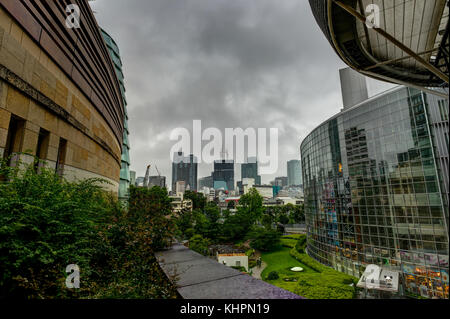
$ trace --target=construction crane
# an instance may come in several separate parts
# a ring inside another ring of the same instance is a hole
[[[148,165],[146,171],[145,177],[144,178],[143,187],[148,187],[149,180],[149,176],[150,170],[151,165]]]
[[[155,167],[159,177],[161,177],[160,171],[158,169],[156,165],[155,166]]]

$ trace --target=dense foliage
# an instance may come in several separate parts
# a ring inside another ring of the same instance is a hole
[[[154,255],[153,251],[169,244],[173,227],[167,215],[171,205],[165,190],[155,188],[147,191],[132,189],[128,212],[124,209],[113,196],[103,191],[101,185],[104,181],[97,179],[91,179],[79,182],[69,182],[59,177],[52,170],[40,169],[38,174],[33,165],[25,166],[23,170],[13,169],[2,163],[0,174],[3,178],[0,187],[0,297],[35,298],[166,298],[176,297],[176,292],[159,267]],[[77,264],[80,269],[80,289],[68,289],[65,284],[67,274],[65,271],[68,264]]]
[[[279,278],[279,274],[275,271],[272,271],[268,274],[267,279],[270,280],[277,280]]]
[[[263,251],[272,251],[280,246],[280,240],[281,234],[277,231],[269,229],[260,228],[256,228],[248,235],[251,239],[251,247],[258,250]]]
[[[202,235],[194,235],[189,241],[189,248],[201,254],[206,256],[208,255],[208,251],[209,241],[201,236]]]

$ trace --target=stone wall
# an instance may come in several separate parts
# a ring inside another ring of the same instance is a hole
[[[4,9],[0,6],[0,155],[2,157],[6,146],[9,126],[12,115],[25,121],[22,141],[17,151],[21,152],[30,151],[34,156],[36,152],[40,127],[50,132],[46,157],[50,166],[55,166],[57,158],[60,138],[67,140],[67,148],[63,175],[70,180],[89,177],[102,177],[114,183],[108,188],[117,193],[120,169],[121,144],[103,117],[76,85],[39,46]],[[26,157],[22,156],[25,161],[29,161]]]

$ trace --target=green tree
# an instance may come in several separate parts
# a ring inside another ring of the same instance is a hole
[[[207,220],[207,229],[205,235],[207,238],[211,238],[212,240],[216,242],[220,236],[222,231],[221,226],[219,222],[221,215],[219,207],[213,203],[208,203],[205,208],[204,213]]]
[[[289,218],[286,214],[282,213],[278,216],[278,222],[284,225],[289,223]]]
[[[251,188],[248,193],[243,195],[240,197],[238,211],[246,214],[251,215],[252,219],[256,220],[256,219],[260,218],[264,211],[263,202],[263,198],[258,192],[255,188]]]
[[[207,201],[206,197],[202,194],[204,193],[199,193],[194,191],[186,190],[184,195],[184,199],[188,199],[192,200],[194,210],[198,210],[203,211],[206,205]]]
[[[189,241],[189,248],[203,255],[208,255],[208,249],[209,243],[208,239],[204,238],[200,235],[196,234],[198,235],[194,235]]]
[[[255,228],[246,236],[251,239],[251,247],[258,250],[265,251],[273,251],[279,247],[281,243],[280,239],[282,235],[278,231],[261,228]]]
[[[264,227],[269,230],[272,228],[272,223],[273,225],[274,220],[272,216],[268,214],[264,214],[261,219],[261,222]]]
[[[179,214],[178,218],[176,220],[176,225],[178,230],[181,234],[181,236],[185,238],[189,238],[193,236],[192,235],[188,235],[188,230],[192,230],[193,231],[194,218],[193,213],[192,211],[187,209],[183,209]]]
[[[162,215],[167,217],[167,195],[157,190],[151,191],[137,200],[133,197],[136,193],[132,191],[128,211],[124,210],[114,196],[105,192],[101,186],[105,181],[98,179],[90,179],[79,182],[69,182],[55,174],[52,170],[41,168],[38,174],[32,165],[26,166],[22,171],[8,167],[5,160],[0,165],[0,173],[5,182],[0,183],[0,298],[10,297],[28,298],[167,298],[176,296],[176,289],[167,280],[160,268],[153,253],[154,249],[165,245],[166,239],[171,237],[169,224],[156,225]],[[82,282],[79,290],[67,289],[65,285],[65,269],[68,264],[77,264],[81,270]],[[147,202],[151,198],[155,203],[141,204],[141,200]]]

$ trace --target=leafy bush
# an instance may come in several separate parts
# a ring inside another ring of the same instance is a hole
[[[281,239],[281,243],[284,247],[293,248],[294,248],[297,242],[297,241],[298,240],[289,238],[283,237]]]
[[[268,274],[267,279],[270,280],[274,280],[279,279],[279,275],[278,272],[274,271],[272,271]]]
[[[250,244],[252,248],[263,251],[272,251],[280,246],[280,239],[281,235],[279,232],[272,230],[268,230],[261,228],[256,228],[251,232],[249,233],[248,237],[252,240]]]
[[[155,224],[166,214],[165,205],[167,194],[155,189],[150,196],[131,191],[128,213],[121,207],[115,197],[102,190],[101,184],[106,182],[97,178],[72,183],[60,178],[53,171],[43,168],[37,173],[32,165],[26,166],[21,170],[9,168],[3,160],[0,173],[4,180],[0,185],[0,297],[35,298],[167,298],[176,296],[176,291],[167,279],[156,261],[153,250],[167,244],[170,237],[170,221],[159,225]],[[80,268],[80,289],[68,289],[65,285],[66,274],[65,269],[68,264],[77,264]],[[152,199],[156,203],[147,203]]]
[[[305,273],[301,276],[297,286],[295,289],[295,293],[299,295],[303,296],[309,299],[350,299],[354,298],[354,294],[355,292],[354,288],[344,283],[330,274],[321,274],[321,275]]]
[[[295,246],[296,250],[301,254],[305,254],[306,253],[306,249],[307,239],[306,235],[303,235],[299,237],[296,245]]]
[[[246,268],[242,266],[231,266],[231,268],[235,269],[241,272],[247,273]]]
[[[257,261],[253,259],[250,259],[248,263],[249,270],[251,268],[252,268],[256,267],[257,263]]]
[[[189,238],[193,237],[195,234],[195,230],[192,228],[188,228],[185,232],[186,237]]]
[[[208,254],[208,249],[209,243],[208,239],[203,238],[202,236],[197,234],[198,235],[194,235],[189,241],[189,248],[203,255],[207,256]]]

